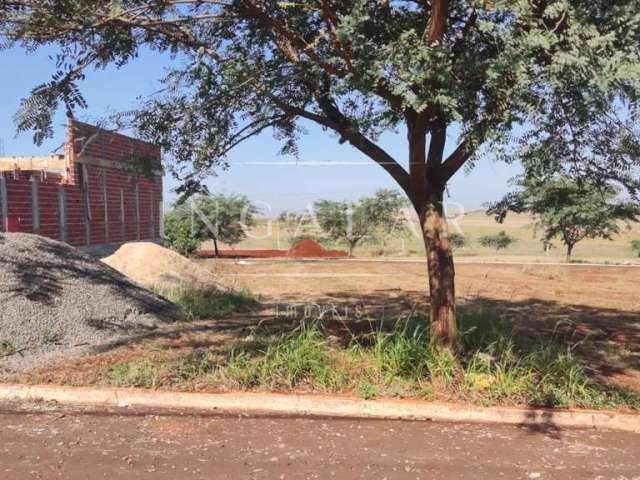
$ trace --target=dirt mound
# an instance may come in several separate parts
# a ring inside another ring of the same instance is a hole
[[[289,256],[296,257],[318,257],[322,255],[324,251],[322,247],[318,243],[312,239],[302,239],[292,246],[289,252]]]
[[[131,242],[123,245],[112,255],[102,260],[102,261],[138,283],[146,287],[172,287],[187,283],[193,283],[221,288],[220,284],[214,277],[213,272],[200,266],[195,262],[181,255],[174,251],[151,242]]]
[[[35,235],[18,233],[0,234],[0,371],[21,371],[43,366],[51,360],[92,350],[157,328],[164,322],[177,319],[177,310],[173,304],[134,284],[118,272],[67,244]]]
[[[297,242],[288,252],[288,256],[293,257],[337,257],[346,256],[346,252],[335,250],[324,250],[314,239],[305,238]]]

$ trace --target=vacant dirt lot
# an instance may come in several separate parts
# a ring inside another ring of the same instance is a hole
[[[204,350],[223,361],[240,342],[251,341],[256,325],[270,325],[288,332],[303,319],[319,319],[338,335],[361,329],[370,331],[383,319],[392,322],[426,306],[426,280],[424,263],[414,261],[377,261],[323,260],[313,261],[208,259],[200,263],[228,285],[247,288],[259,297],[261,305],[248,312],[232,315],[225,319],[178,324],[155,332],[147,338],[52,370],[33,373],[26,381],[80,384],[105,382],[104,371],[114,364],[149,358],[157,363],[183,357],[196,350]],[[492,265],[462,264],[457,266],[457,289],[462,310],[481,309],[511,322],[524,334],[535,339],[552,336],[572,348],[578,348],[587,355],[590,365],[600,381],[640,390],[640,298],[636,289],[640,282],[640,269],[632,267],[607,267],[524,265]],[[218,390],[220,386],[204,383],[188,387],[198,390]],[[147,386],[146,380],[135,385]]]
[[[204,264],[210,268],[215,268],[219,275],[237,285],[245,286],[255,293],[276,301],[307,302],[342,302],[383,305],[390,308],[407,304],[425,305],[427,280],[424,261],[377,261],[344,259],[340,260],[295,261],[279,260],[248,260],[237,262],[226,260],[204,260]],[[628,267],[591,267],[576,265],[524,265],[458,264],[457,269],[456,285],[458,297],[467,302],[481,299],[506,304],[541,305],[538,314],[545,318],[556,309],[605,313],[633,314],[640,317],[640,298],[637,288],[640,283],[640,268]]]
[[[489,309],[535,335],[542,334],[561,336],[570,345],[578,345],[590,351],[595,366],[606,372],[610,379],[627,386],[640,386],[640,296],[637,289],[640,284],[640,267],[592,267],[576,265],[511,265],[459,264],[457,268],[456,287],[460,304],[472,308]],[[276,314],[281,317],[309,317],[336,320],[371,317],[392,319],[426,307],[426,279],[424,262],[414,261],[320,260],[314,261],[255,260],[238,262],[222,260],[206,260],[205,264],[212,267],[230,283],[246,287],[277,307]]]

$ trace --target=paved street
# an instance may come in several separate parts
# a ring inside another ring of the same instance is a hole
[[[194,416],[174,412],[160,415],[142,411],[81,412],[76,409],[51,409],[41,406],[29,408],[0,404],[0,476],[1,480],[46,479],[62,478],[71,480],[104,478],[115,479],[300,479],[304,478],[373,479],[610,479],[640,479],[640,436],[627,433],[584,431],[538,431],[519,427],[396,421],[226,416]]]

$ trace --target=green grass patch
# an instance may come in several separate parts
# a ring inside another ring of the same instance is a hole
[[[302,385],[324,390],[334,390],[338,375],[324,337],[316,325],[310,326],[303,324],[295,332],[283,336],[267,346],[264,350],[255,350],[243,349],[232,352],[226,372],[227,378],[244,388],[249,388],[259,386],[275,389],[280,388],[292,388]]]
[[[219,319],[236,312],[247,311],[259,305],[257,299],[248,290],[222,291],[214,288],[190,284],[186,284],[170,289],[157,288],[156,292],[180,307],[185,319],[191,321],[196,320]]]
[[[321,323],[304,323],[292,331],[280,332],[265,328],[254,329],[245,341],[239,342],[226,354],[215,355],[205,348],[163,362],[147,359],[113,365],[103,373],[104,382],[112,385],[154,388],[162,386],[189,388],[199,385],[218,387],[278,391],[312,391],[355,394],[363,398],[396,397],[470,401],[481,405],[512,404],[540,407],[631,408],[640,409],[640,392],[602,383],[575,348],[556,339],[536,340],[515,335],[510,326],[488,311],[461,311],[459,317],[460,329],[459,349],[456,353],[431,347],[426,318],[418,314],[390,325],[374,327],[363,333],[348,332],[349,341],[336,341],[335,329],[329,333]]]
[[[103,375],[105,383],[112,385],[125,387],[157,388],[163,384],[161,370],[159,366],[150,360],[146,359],[142,359],[129,362],[118,363],[108,367]]]
[[[228,364],[219,368],[224,379],[244,388],[288,389],[302,386],[321,391],[354,392],[364,398],[387,396],[433,397],[436,393],[440,398],[469,400],[481,404],[525,404],[538,407],[569,407],[612,408],[624,406],[640,409],[640,393],[599,383],[583,358],[571,347],[552,339],[536,342],[516,337],[510,327],[490,314],[481,312],[462,312],[460,316],[460,349],[456,354],[431,347],[426,319],[419,315],[398,322],[390,329],[379,329],[353,337],[351,342],[346,348],[329,343],[319,324],[306,325],[294,332],[283,335],[262,349],[236,349],[230,356]]]

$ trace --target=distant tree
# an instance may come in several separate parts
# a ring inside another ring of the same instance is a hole
[[[640,256],[640,240],[633,240],[631,243],[631,247],[633,251],[637,251],[638,253],[639,258]]]
[[[314,203],[314,214],[320,226],[330,239],[347,245],[351,257],[356,246],[366,241],[371,242],[379,239],[394,229],[405,228],[405,219],[402,213],[402,208],[406,205],[406,201],[402,194],[396,191],[382,189],[377,191],[373,197],[365,197],[356,202],[321,200]]]
[[[190,210],[184,206],[175,208],[165,215],[164,220],[164,244],[168,247],[173,249],[184,255],[189,255],[198,249],[202,241],[201,235],[199,230],[195,228]]]
[[[288,240],[291,245],[295,243],[306,236],[306,229],[311,222],[310,214],[304,213],[300,213],[284,211],[278,216],[278,223],[279,227],[284,229],[287,234]]]
[[[498,221],[503,221],[508,211],[523,212],[528,211],[540,218],[535,227],[543,229],[543,238],[548,241],[558,237],[566,247],[566,260],[570,262],[573,249],[577,243],[588,238],[600,238],[611,239],[620,232],[624,225],[630,229],[630,222],[636,222],[640,213],[640,205],[634,202],[620,199],[618,189],[610,184],[603,184],[587,181],[577,181],[566,176],[558,176],[551,178],[524,178],[519,182],[520,190],[509,195],[499,202],[489,208],[488,213],[495,215]]]
[[[217,194],[212,196],[200,195],[189,201],[196,227],[203,239],[211,239],[214,244],[215,255],[219,256],[219,241],[231,246],[235,245],[245,239],[247,235],[247,230],[256,224],[255,217],[259,212],[257,208],[246,196],[234,194],[230,195]]]
[[[455,232],[449,234],[449,241],[453,249],[457,249],[465,247],[468,241],[467,237],[466,237],[462,234]]]
[[[165,244],[184,254],[189,254],[197,250],[202,242],[208,240],[213,240],[215,255],[219,255],[219,241],[232,246],[246,239],[246,230],[255,225],[255,216],[259,211],[246,196],[217,194],[212,196],[200,195],[191,198],[188,202],[177,205],[165,218]]]
[[[494,248],[498,252],[499,250],[508,248],[515,240],[514,238],[509,235],[503,230],[497,234],[493,235],[488,235],[482,236],[479,240],[480,245],[484,247],[490,248]]]

